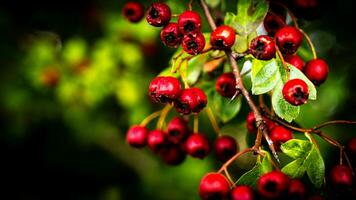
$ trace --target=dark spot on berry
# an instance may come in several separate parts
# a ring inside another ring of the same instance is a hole
[[[206,200],[219,200],[223,199],[220,194],[218,194],[214,193],[216,194],[212,194],[206,198],[208,199]]]
[[[195,30],[196,28],[195,24],[193,22],[189,21],[184,25],[184,29],[186,32],[190,32]]]
[[[193,40],[192,40],[188,42],[187,46],[189,50],[196,50],[198,48],[198,44]]]
[[[180,134],[181,133],[177,130],[171,130],[169,133],[169,135],[174,136],[179,136]]]
[[[294,47],[295,46],[293,42],[285,42],[284,46],[283,44],[283,49],[287,51],[288,53],[288,51],[292,51]]]
[[[218,48],[225,48],[225,46],[224,41],[220,39],[221,40],[216,40],[214,46]]]
[[[302,88],[298,87],[295,89],[296,91],[293,95],[296,99],[298,102],[305,102],[306,98],[306,94],[302,91]]]
[[[206,154],[205,150],[201,149],[199,149],[193,153],[193,155],[194,157],[203,158],[205,155]]]
[[[265,43],[260,41],[257,41],[256,47],[256,51],[259,53],[263,53],[265,50]]]
[[[206,103],[204,102],[199,102],[198,104],[193,111],[194,112],[198,112],[202,110],[204,107],[205,109]]]
[[[172,33],[172,32],[164,36],[166,42],[169,43],[174,42],[176,40],[176,36],[175,38],[174,33]]]
[[[265,190],[272,193],[277,191],[277,184],[274,182],[271,181],[267,182],[267,183],[264,187]]]
[[[172,100],[168,97],[164,95],[161,95],[157,98],[161,100],[159,101],[164,104],[166,103],[170,103],[171,101]]]
[[[132,9],[127,9],[125,12],[126,17],[127,16],[131,16],[135,14],[135,11]]]
[[[152,8],[149,12],[150,17],[153,19],[155,19],[159,17],[159,12],[154,8]]]

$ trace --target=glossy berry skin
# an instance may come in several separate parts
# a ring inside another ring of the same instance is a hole
[[[255,199],[255,195],[253,190],[250,186],[244,185],[239,185],[241,186],[237,186],[230,191],[230,200],[253,200]]]
[[[224,50],[229,49],[234,45],[236,36],[235,31],[234,29],[229,26],[225,25],[223,25],[218,27],[211,33],[210,42],[213,48],[216,49]]]
[[[309,89],[307,85],[303,80],[299,79],[294,79],[287,81],[282,90],[283,96],[286,101],[295,106],[298,106],[306,103],[308,99],[309,95]]]
[[[276,32],[275,37],[274,35],[275,42],[277,45],[279,49],[283,54],[288,55],[294,54],[300,46],[302,42],[303,38],[303,36],[301,32],[296,28],[291,26],[285,26]]]
[[[161,151],[160,152],[160,156],[166,164],[171,165],[178,165],[182,163],[185,159],[186,158],[186,154],[182,151],[180,147],[175,145],[169,145],[166,147]]]
[[[160,36],[161,40],[165,46],[173,48],[177,48],[180,44],[182,40],[183,36],[180,32],[178,28],[178,24],[176,23],[170,23],[162,29],[160,33]]]
[[[286,191],[289,187],[289,183],[290,181],[288,176],[279,171],[272,171],[261,176],[258,181],[257,186],[258,191],[261,196],[267,198],[271,198],[269,199],[281,197]]]
[[[327,78],[329,70],[328,64],[322,59],[314,59],[308,62],[307,63],[304,69],[304,73],[308,78],[311,81],[317,86],[321,85]]]
[[[237,153],[237,149],[238,147],[236,141],[233,137],[225,135],[223,136],[221,136],[216,139],[214,145],[214,151],[219,161],[224,162],[228,160]]]
[[[172,102],[180,96],[182,90],[181,89],[181,85],[178,79],[173,77],[167,76],[160,76],[155,78],[151,81],[151,82],[149,86],[149,94],[151,97],[155,102],[166,103],[170,103]]]
[[[347,149],[349,153],[350,152],[352,155],[356,155],[356,137],[354,137],[350,139],[347,145]]]
[[[303,60],[296,54],[292,55],[288,55],[284,57],[286,58],[284,58],[286,62],[292,65],[301,71],[303,71],[304,66],[305,64]]]
[[[167,144],[167,142],[165,136],[166,135],[163,131],[159,130],[154,130],[150,132],[149,133],[147,137],[147,144],[150,149],[155,153],[159,153],[160,151],[164,149]]]
[[[203,177],[200,183],[199,188],[199,194],[201,199],[204,200],[223,200],[227,198],[229,193],[230,187],[230,185],[228,181],[222,174],[218,173],[209,173]]]
[[[168,123],[167,132],[167,137],[166,135],[168,141],[174,144],[178,144],[186,139],[189,133],[189,129],[188,124],[185,120],[179,117],[175,117]]]
[[[203,51],[205,46],[205,39],[203,34],[199,32],[200,33],[198,33],[194,35],[184,35],[182,41],[182,47],[185,52],[191,55],[196,55]]]
[[[256,119],[253,112],[252,111],[248,113],[246,120],[246,124],[247,130],[251,133],[256,133],[257,131],[256,123]],[[265,121],[267,126],[269,130],[271,130],[276,126],[275,123],[268,119],[264,117],[263,118],[264,122]]]
[[[252,55],[256,58],[260,60],[269,60],[275,57],[276,51],[275,44],[273,40],[273,39],[268,36],[264,35],[260,35],[252,40],[250,44],[249,50]]]
[[[186,153],[190,155],[195,158],[203,159],[206,155],[207,156],[210,150],[210,146],[208,141],[206,137],[204,135],[195,133],[188,137],[185,143],[185,149]]]
[[[207,97],[204,92],[204,91],[198,88],[189,88],[183,90],[180,96],[174,104],[177,111],[182,114],[198,113],[207,106]]]
[[[280,150],[280,146],[283,142],[284,143],[293,138],[293,134],[290,130],[285,128],[282,126],[277,126],[271,130],[270,134],[270,138],[272,141],[274,145],[276,150],[278,151]]]
[[[167,25],[171,19],[171,11],[168,5],[164,3],[155,2],[157,3],[150,4],[152,5],[148,8],[147,13],[146,19],[149,24],[156,27],[161,27]]]
[[[136,125],[134,125],[127,131],[126,138],[127,143],[133,147],[137,148],[141,148],[145,146],[146,144],[147,136],[149,132],[147,128],[142,126]]]
[[[200,14],[194,11],[186,11],[179,15],[178,19],[178,23],[179,29],[182,34],[186,35],[191,34],[189,35],[194,35],[201,32],[201,19]]]
[[[144,8],[141,3],[135,2],[127,2],[124,6],[122,11],[122,15],[131,22],[135,23],[140,21],[143,18],[144,14]]]
[[[344,186],[348,187],[352,186],[353,180],[352,172],[351,171],[349,167],[342,165],[335,165],[330,172],[330,177],[331,183],[337,186]]]
[[[228,98],[232,98],[235,94],[237,90],[236,89],[236,80],[234,75],[231,71],[230,73],[224,73],[220,75],[216,81],[215,87],[217,92],[222,96]]]
[[[294,200],[301,200],[305,199],[306,193],[306,189],[304,185],[300,180],[296,179],[292,179],[290,182],[288,190],[288,197]]]
[[[265,29],[268,34],[269,35],[274,36],[277,31],[286,26],[285,19],[281,16],[272,12],[268,12],[265,18],[264,19],[264,23],[263,21],[264,27]]]

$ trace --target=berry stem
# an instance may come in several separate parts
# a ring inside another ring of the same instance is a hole
[[[160,116],[158,120],[156,128],[159,130],[162,130],[163,128],[164,123],[167,116],[169,112],[173,107],[172,105],[168,104],[162,109],[162,110],[160,114]]]
[[[199,131],[199,119],[198,114],[195,114],[194,116],[194,120],[193,131],[194,133],[198,133]]]
[[[289,81],[290,77],[290,70],[281,52],[278,47],[277,45],[276,47],[276,51],[278,56],[282,62],[283,66],[286,71],[287,75],[287,78]]]
[[[222,171],[226,170],[229,165],[236,159],[240,156],[246,153],[253,151],[253,149],[252,148],[248,148],[244,150],[237,153],[226,162],[225,162],[222,166],[218,171],[217,173],[221,173]]]
[[[217,121],[210,107],[207,107],[206,110],[207,115],[210,121],[215,133],[218,135],[216,136],[220,136],[221,134],[220,129],[218,125]]]
[[[161,112],[161,110],[159,111],[157,111],[151,114],[141,121],[140,126],[145,127],[154,119],[160,116]]]
[[[336,124],[356,124],[356,121],[342,120],[335,120],[331,121],[325,122],[312,128],[312,129],[317,130],[326,126]]]
[[[305,132],[305,136],[313,143],[319,153],[320,153],[320,149],[318,144],[314,137],[309,132]]]
[[[311,50],[313,55],[313,59],[317,59],[317,55],[314,45],[311,40],[311,39],[306,32],[301,29],[299,29],[306,39],[309,46]]]
[[[192,5],[194,0],[190,0],[188,4],[188,7],[189,11],[192,11]]]
[[[224,172],[227,178],[231,184],[232,186],[234,183],[234,182],[229,173],[227,169],[225,167]]]

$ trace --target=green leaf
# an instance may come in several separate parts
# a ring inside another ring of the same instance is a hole
[[[206,3],[210,6],[208,7],[214,8],[218,6],[221,2],[221,0],[206,0]]]
[[[320,153],[315,146],[312,149],[310,154],[307,159],[306,163],[309,164],[306,169],[309,178],[314,185],[315,187],[319,188],[323,185],[324,181],[325,173],[325,168],[324,161]]]
[[[304,74],[304,73],[292,65],[291,65],[287,63],[288,67],[289,65],[290,73],[290,79],[297,79],[295,78],[302,79],[308,85],[309,91],[309,97],[308,99],[312,100],[316,100],[317,98],[317,93],[316,89],[314,85]]]
[[[263,94],[268,92],[274,88],[280,80],[280,76],[279,69],[277,62],[274,58],[269,61],[264,61],[256,59],[253,59],[252,66],[251,80],[252,82],[252,93],[256,95]]]
[[[302,178],[306,170],[306,167],[302,164],[304,163],[304,159],[302,158],[295,160],[291,162],[282,168],[282,172],[288,175],[293,178]]]
[[[234,24],[236,20],[236,16],[235,14],[231,12],[227,12],[224,19],[224,24],[229,25],[233,24],[233,22]]]
[[[232,101],[228,98],[223,97],[214,90],[212,95],[212,102],[211,107],[218,118],[224,123],[228,122],[229,121],[235,117],[240,110],[241,108],[241,97],[237,98]]]
[[[200,77],[203,67],[203,66],[206,62],[208,58],[208,56],[206,55],[198,55],[189,60],[187,72],[187,76],[186,78],[189,85],[193,85],[197,82],[199,77]],[[184,67],[184,66],[185,65],[181,66]]]
[[[272,105],[274,110],[279,117],[289,122],[293,121],[294,119],[298,117],[300,111],[300,107],[298,106],[294,106],[287,102],[284,98],[282,93],[283,83],[284,82],[280,81],[275,88],[272,97]]]
[[[290,157],[295,159],[299,158],[306,157],[306,153],[310,152],[312,145],[309,141],[305,140],[296,139],[292,139],[288,141],[281,145],[281,149],[283,152],[284,153]]]

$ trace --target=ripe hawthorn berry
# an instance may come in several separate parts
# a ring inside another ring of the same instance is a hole
[[[187,121],[179,117],[175,117],[168,123],[167,130],[167,136],[166,136],[168,141],[174,144],[178,144],[186,139],[189,133],[189,129]]]
[[[237,145],[236,141],[233,137],[226,135],[222,136],[220,136],[215,140],[214,147],[214,151],[219,161],[224,162],[228,160],[233,156],[236,154],[238,146]]]
[[[264,19],[264,23],[263,21],[264,27],[265,29],[268,34],[269,35],[274,36],[277,31],[286,26],[285,19],[281,16],[272,12],[268,12],[265,18]]]
[[[301,200],[305,199],[306,193],[306,189],[304,185],[300,180],[296,179],[292,179],[290,182],[288,190],[288,198],[292,199],[293,200]]]
[[[165,46],[173,48],[177,48],[181,42],[183,37],[178,28],[178,24],[176,23],[170,23],[162,29],[160,33],[160,36],[161,40]]]
[[[251,133],[256,133],[257,131],[256,123],[256,119],[253,112],[252,111],[248,113],[246,120],[246,124],[247,130]],[[268,129],[271,130],[276,126],[275,123],[265,117],[263,117],[263,119],[266,123]]]
[[[261,196],[265,198],[270,198],[270,199],[274,198],[278,198],[282,196],[286,192],[289,187],[289,183],[290,181],[288,176],[279,171],[272,171],[261,176],[258,181],[257,186],[258,191]]]
[[[234,45],[236,36],[235,31],[234,29],[229,26],[225,25],[222,25],[218,27],[211,33],[210,42],[213,48],[216,49],[224,50],[229,49]]]
[[[302,42],[303,38],[303,36],[301,32],[296,28],[291,26],[285,26],[276,32],[275,37],[274,35],[275,42],[277,45],[279,49],[283,54],[288,55],[294,54],[300,46]]]
[[[160,76],[155,78],[151,81],[151,82],[149,86],[149,94],[151,97],[155,102],[166,103],[170,103],[177,99],[181,93],[181,85],[178,79],[174,77],[166,76]]]
[[[199,194],[202,200],[223,200],[227,198],[230,190],[230,185],[228,181],[222,174],[218,173],[207,173],[202,179],[199,186]]]
[[[304,68],[304,73],[308,78],[311,81],[317,86],[321,85],[327,78],[329,70],[328,64],[322,59],[314,59],[310,61],[309,61]]]
[[[182,41],[182,47],[185,52],[191,55],[196,55],[203,51],[205,46],[205,39],[204,35],[200,32],[196,33],[198,34],[192,35],[184,35]]]
[[[122,15],[131,22],[135,23],[140,21],[143,18],[144,14],[144,8],[141,3],[135,2],[127,2],[124,6],[122,11]]]
[[[288,63],[292,65],[301,71],[303,71],[304,65],[305,64],[303,60],[296,54],[292,55],[286,55],[284,58],[284,60]]]
[[[192,134],[187,138],[187,139],[185,143],[185,149],[186,153],[190,155],[195,158],[199,158],[202,159],[206,156],[207,156],[210,150],[210,146],[208,141],[206,137],[204,135],[196,133]]]
[[[256,58],[260,60],[269,60],[275,57],[276,52],[275,43],[271,37],[264,35],[260,35],[252,40],[250,44],[249,50],[252,55]]]
[[[166,134],[161,130],[152,130],[154,131],[150,131],[147,137],[147,144],[150,149],[155,153],[160,153],[161,150],[164,149],[167,144],[167,141],[165,137]]]
[[[155,2],[157,3],[150,4],[152,5],[148,8],[147,13],[146,19],[149,24],[156,27],[161,27],[167,25],[171,19],[171,11],[168,5],[164,3]]]
[[[182,34],[186,35],[191,34],[189,35],[194,35],[201,32],[201,19],[200,14],[194,11],[186,11],[179,15],[178,19],[178,23],[179,29]]]
[[[134,125],[127,131],[126,138],[127,143],[133,147],[137,148],[141,148],[145,146],[146,144],[147,137],[148,133],[149,132],[147,128],[142,126],[136,125]]]
[[[255,199],[255,195],[253,190],[250,186],[244,185],[239,185],[241,186],[237,186],[230,191],[230,200],[253,200]]]
[[[273,128],[270,133],[270,139],[272,140],[276,150],[278,151],[280,150],[280,146],[283,142],[284,143],[293,138],[293,132],[288,129],[282,126],[277,126]]]
[[[286,101],[295,106],[298,106],[307,103],[307,102],[309,95],[309,89],[307,85],[303,80],[299,79],[294,79],[287,81],[282,90],[283,96]]]
[[[174,105],[177,111],[178,112],[182,114],[198,113],[207,106],[207,97],[204,92],[201,89],[197,88],[189,88],[183,90],[179,98],[176,100]]]
[[[348,187],[352,186],[353,180],[352,172],[350,168],[346,166],[342,165],[335,165],[330,172],[330,179],[332,184],[336,186],[344,186]]]
[[[231,72],[227,73],[224,73],[220,75],[216,81],[215,87],[217,91],[220,95],[224,97],[231,98],[234,96],[237,91],[236,88],[236,80],[234,74]]]
[[[182,163],[185,159],[186,158],[186,154],[183,152],[179,146],[171,144],[172,145],[168,145],[160,151],[160,156],[166,164],[171,165],[178,165]]]

